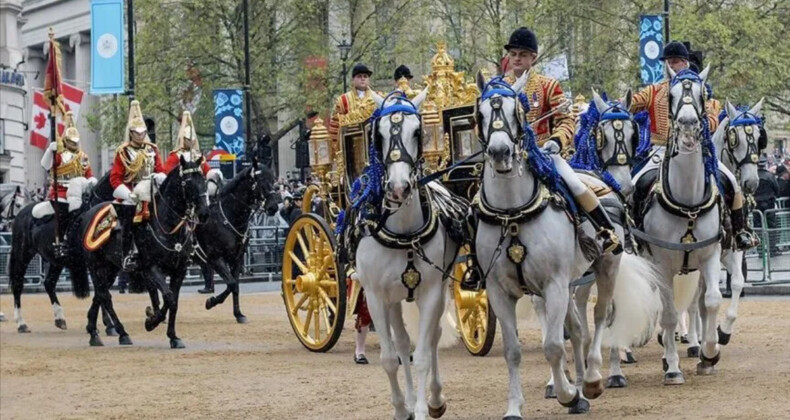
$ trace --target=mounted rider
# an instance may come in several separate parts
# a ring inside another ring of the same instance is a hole
[[[637,185],[639,178],[648,171],[659,167],[663,159],[670,134],[670,122],[668,93],[670,88],[670,79],[666,76],[663,81],[649,86],[633,96],[630,112],[634,113],[647,110],[650,117],[651,142],[652,146],[649,156],[643,166],[634,177],[633,184]],[[750,230],[747,225],[743,207],[744,199],[739,183],[735,177],[724,165],[719,164],[719,171],[726,176],[734,191],[731,209],[732,226],[735,237],[735,246],[740,250],[748,249],[758,245],[759,241]],[[677,73],[690,67],[690,53],[683,43],[674,41],[666,44],[661,58],[667,66]],[[708,97],[705,106],[705,117],[708,121],[712,134],[718,126],[718,116],[722,105],[716,100]]]
[[[613,251],[618,254],[622,248],[611,221],[601,205],[595,193],[577,177],[574,171],[560,155],[562,151],[570,154],[574,132],[574,124],[573,117],[560,109],[566,100],[559,82],[552,78],[539,74],[532,70],[523,92],[526,94],[530,109],[526,114],[526,122],[534,121],[550,112],[556,112],[554,115],[538,123],[534,129],[538,146],[552,157],[558,173],[563,179],[577,202],[590,218],[597,229],[597,235],[603,242],[604,252]],[[525,71],[530,71],[538,55],[538,44],[536,36],[529,28],[521,27],[512,33],[508,43],[504,47],[508,52],[508,65],[510,69],[504,74],[504,79],[512,85]]]
[[[174,169],[179,166],[182,156],[186,162],[196,162],[202,158],[201,170],[207,181],[207,190],[210,197],[215,195],[222,181],[222,173],[217,169],[211,169],[201,152],[194,124],[191,115],[190,111],[184,111],[182,115],[180,128],[178,134],[176,147],[168,156],[164,164],[164,171],[167,175]]]
[[[129,115],[124,143],[117,148],[115,158],[110,173],[110,184],[114,190],[113,195],[117,200],[113,203],[119,222],[116,228],[122,230],[123,244],[122,269],[127,272],[134,270],[137,266],[137,252],[133,236],[133,226],[137,212],[144,216],[147,203],[142,203],[134,188],[144,181],[149,181],[153,177],[159,183],[163,182],[166,175],[157,147],[149,139],[139,102],[135,100],[130,104]]]

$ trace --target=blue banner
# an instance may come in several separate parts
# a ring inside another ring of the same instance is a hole
[[[662,15],[640,15],[640,58],[641,78],[644,85],[654,84],[660,82],[664,77],[664,63],[659,58],[663,50],[663,35],[664,23]]]
[[[90,93],[94,95],[125,93],[124,66],[124,25],[123,0],[91,0],[91,74]]]
[[[215,110],[215,149],[219,149],[224,150],[231,154],[235,154],[237,159],[244,158],[245,150],[243,108],[243,91],[239,89],[218,89],[213,91]]]

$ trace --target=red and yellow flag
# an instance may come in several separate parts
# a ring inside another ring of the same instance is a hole
[[[61,73],[61,53],[59,43],[55,40],[53,28],[49,28],[49,37],[50,41],[48,62],[46,68],[44,88],[44,98],[48,105],[56,114],[65,115],[65,109],[63,103],[63,93]]]

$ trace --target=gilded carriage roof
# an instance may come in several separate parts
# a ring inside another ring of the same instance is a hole
[[[465,83],[465,72],[455,72],[454,60],[447,51],[446,44],[440,41],[437,45],[437,51],[431,61],[431,73],[424,78],[424,83],[429,88],[427,101],[432,102],[439,110],[473,104],[478,96],[478,90],[475,83]]]

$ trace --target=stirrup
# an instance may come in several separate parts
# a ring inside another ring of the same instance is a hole
[[[735,245],[737,249],[742,251],[750,249],[759,246],[761,242],[759,238],[751,232],[745,229],[736,233],[735,238]]]
[[[596,233],[597,237],[601,238],[603,241],[602,245],[603,253],[607,253],[611,252],[615,254],[615,255],[619,254],[624,250],[617,235],[612,229],[600,228]]]
[[[124,257],[122,264],[122,270],[128,273],[133,271],[137,269],[138,263],[137,258],[137,254],[133,253]]]

